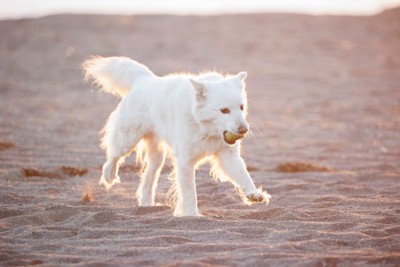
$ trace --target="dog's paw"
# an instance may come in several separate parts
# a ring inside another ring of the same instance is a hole
[[[199,213],[198,209],[194,207],[181,207],[183,206],[178,204],[175,208],[174,212],[174,216],[179,217],[202,217],[203,215]]]
[[[204,216],[200,213],[198,212],[190,213],[192,212],[186,213],[178,213],[174,212],[174,216],[177,217],[202,217]]]
[[[138,199],[138,206],[141,207],[150,207],[155,205],[154,200],[152,197],[143,197],[143,196]]]
[[[121,182],[119,177],[118,175],[110,182],[103,176],[100,178],[99,185],[103,185],[108,191],[114,184],[117,184]]]
[[[255,192],[253,192],[246,195],[246,200],[245,200],[247,204],[260,203],[264,202],[267,206],[271,198],[271,197],[272,196],[265,192],[260,189],[259,189]]]

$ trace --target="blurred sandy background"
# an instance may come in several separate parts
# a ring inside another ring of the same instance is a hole
[[[0,21],[0,266],[35,265],[114,266],[118,265],[263,266],[274,265],[313,266],[354,265],[371,266],[399,266],[400,259],[400,9],[394,9],[372,16],[320,16],[285,14],[194,16],[149,15],[143,16],[58,15],[41,18]],[[138,209],[134,194],[138,183],[137,168],[131,158],[121,170],[122,183],[107,193],[97,184],[104,155],[98,146],[98,132],[119,101],[83,83],[80,63],[93,53],[105,56],[125,55],[142,62],[159,75],[180,71],[197,71],[212,69],[233,73],[243,70],[248,72],[247,88],[250,100],[249,121],[255,125],[254,137],[245,141],[243,155],[256,184],[267,188],[273,198],[269,206],[257,205],[250,207],[243,205],[230,184],[217,183],[209,177],[207,168],[202,168],[197,175],[200,211],[206,216],[202,218],[173,218],[171,209],[165,206],[165,196],[169,186],[167,167],[161,176],[157,199],[158,207]],[[303,172],[294,172],[299,165],[288,165],[287,162],[303,162]]]

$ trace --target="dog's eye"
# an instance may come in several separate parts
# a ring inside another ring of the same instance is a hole
[[[231,111],[227,108],[223,108],[219,110],[224,114],[229,114],[230,112]]]
[[[240,106],[240,110],[242,110],[243,112],[244,108],[243,104],[241,105]]]

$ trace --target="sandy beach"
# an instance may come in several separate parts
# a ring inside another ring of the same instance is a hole
[[[38,265],[43,266],[367,266],[400,266],[400,9],[394,9],[374,16],[321,16],[277,14],[198,16],[145,15],[141,16],[57,15],[42,18],[0,21],[0,266]],[[138,168],[132,155],[121,169],[122,182],[107,192],[97,184],[105,157],[99,146],[99,133],[109,114],[117,106],[117,99],[84,82],[80,64],[91,55],[114,56],[124,55],[142,62],[159,75],[183,71],[196,72],[208,69],[215,69],[227,73],[248,72],[249,121],[252,125],[252,137],[243,141],[243,157],[256,184],[266,188],[272,196],[270,205],[245,206],[231,184],[215,182],[208,174],[209,169],[206,165],[198,171],[196,180],[201,218],[178,218],[172,216],[172,209],[166,205],[166,196],[170,183],[167,178],[170,168],[166,167],[161,175],[155,207],[139,208],[134,196],[138,183]]]

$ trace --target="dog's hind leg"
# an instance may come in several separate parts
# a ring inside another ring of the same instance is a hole
[[[108,190],[113,184],[120,183],[120,179],[118,175],[119,162],[122,156],[123,155],[117,156],[119,155],[109,155],[111,156],[107,156],[107,160],[103,165],[102,171],[102,175],[99,182],[100,185],[104,185]]]
[[[158,141],[152,137],[146,137],[145,140],[146,147],[145,152],[145,169],[141,177],[140,183],[136,195],[138,202],[139,206],[154,206],[154,198],[159,176],[165,161],[165,155],[166,157],[165,149],[160,145]]]
[[[102,170],[102,175],[99,182],[100,185],[104,185],[108,189],[115,184],[120,183],[120,179],[118,173],[119,165],[124,162],[124,157],[129,154],[136,145],[142,136],[135,134],[112,131],[113,132],[108,132],[103,141],[103,145],[106,150],[107,160],[104,164]]]

